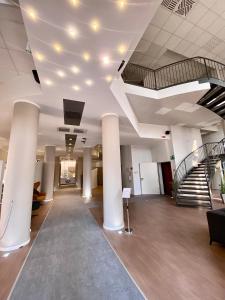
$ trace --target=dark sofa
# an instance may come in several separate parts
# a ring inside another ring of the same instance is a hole
[[[224,245],[225,245],[225,208],[221,208],[223,209],[219,209],[208,211],[207,212],[207,217],[209,230],[210,238],[210,245],[211,245],[213,241],[220,243]]]

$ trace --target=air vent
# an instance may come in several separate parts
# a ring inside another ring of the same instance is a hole
[[[58,130],[60,132],[70,132],[70,128],[64,127],[59,127]]]
[[[73,132],[77,134],[83,134],[87,133],[87,130],[81,129],[77,129],[75,128]]]
[[[69,125],[79,126],[80,124],[84,108],[85,103],[83,102],[73,100],[63,99],[64,113],[64,124]]]
[[[189,12],[190,12],[193,7],[193,5],[197,2],[193,0],[163,0],[161,4],[161,5],[165,7],[171,11],[183,16],[187,16]]]

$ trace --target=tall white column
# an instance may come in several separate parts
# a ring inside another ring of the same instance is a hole
[[[82,157],[79,157],[77,160],[76,175],[76,184],[78,188],[81,188],[81,177],[83,173],[83,161]]]
[[[43,178],[42,189],[46,194],[46,201],[50,201],[53,200],[54,183],[55,163],[55,146],[45,146],[44,164],[43,167]]]
[[[119,117],[115,114],[106,114],[102,116],[102,136],[103,158],[103,194],[104,222],[103,227],[108,230],[121,230],[124,226],[123,210],[122,193],[121,165],[120,152],[119,122]]]
[[[90,199],[92,195],[91,175],[92,164],[91,157],[91,148],[84,148],[83,155],[83,197],[87,198],[85,199]]]
[[[8,251],[16,249],[29,243],[30,239],[30,228],[32,204],[33,187],[35,171],[38,126],[39,120],[39,108],[36,104],[20,100],[15,103],[10,137],[7,163],[2,205],[0,224],[0,251]]]

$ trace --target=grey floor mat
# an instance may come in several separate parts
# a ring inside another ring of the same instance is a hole
[[[79,196],[75,194],[75,190],[69,190],[61,191],[56,195],[53,207],[43,226],[26,262],[10,299],[15,300],[71,300],[87,300],[91,299],[95,300],[115,300],[136,300],[143,299],[143,297],[123,267],[105,239],[101,229],[96,223],[93,217]]]

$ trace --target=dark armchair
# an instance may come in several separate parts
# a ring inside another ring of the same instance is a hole
[[[208,211],[207,212],[207,217],[209,230],[210,238],[210,245],[211,245],[213,241],[220,243],[224,245],[225,245],[225,208],[221,209],[214,210]]]

